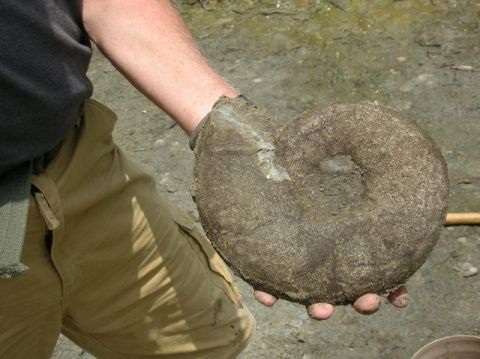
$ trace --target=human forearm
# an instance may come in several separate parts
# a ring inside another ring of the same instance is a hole
[[[172,5],[166,0],[82,0],[82,10],[85,27],[91,38],[116,67],[143,93],[172,116],[187,133],[191,133],[198,123],[210,110],[215,101],[222,95],[234,97],[238,95],[237,91],[212,69],[200,53],[190,33]]]

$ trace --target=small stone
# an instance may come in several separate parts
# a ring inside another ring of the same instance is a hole
[[[160,146],[164,144],[165,144],[165,140],[163,139],[158,139],[155,141],[155,145]]]
[[[261,78],[256,78],[251,81],[254,83],[260,83],[264,80]]]
[[[465,244],[467,239],[465,238],[467,237],[458,237],[457,240],[459,243],[464,244]]]
[[[406,61],[407,59],[406,57],[402,56],[398,57],[397,56],[397,61],[401,63]]]
[[[471,263],[467,262],[463,262],[465,263],[460,263],[457,268],[458,271],[462,276],[467,278],[476,275],[478,272],[478,268],[474,266]]]
[[[452,67],[453,69],[462,71],[466,71],[470,72],[475,70],[474,69],[472,66],[466,65],[456,65]]]

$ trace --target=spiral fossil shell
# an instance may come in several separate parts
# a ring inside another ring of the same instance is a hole
[[[364,293],[384,293],[402,284],[423,264],[439,237],[447,206],[448,186],[446,165],[436,145],[420,128],[393,110],[368,103],[352,104],[336,104],[307,112],[281,127],[263,110],[256,108],[242,100],[222,98],[205,120],[195,148],[195,199],[205,231],[217,250],[236,273],[256,288],[286,299],[302,303],[326,302],[334,304],[350,303]]]

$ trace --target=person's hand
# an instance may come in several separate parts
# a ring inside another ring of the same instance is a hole
[[[379,309],[381,302],[381,297],[376,294],[365,294],[358,298],[352,305],[357,312],[366,315],[375,313]],[[316,303],[308,306],[307,311],[310,317],[317,320],[328,320],[333,314],[334,310],[334,306],[328,303]],[[388,301],[394,306],[398,308],[405,308],[408,304],[409,297],[405,286],[402,286],[397,289],[389,293],[387,297]],[[266,306],[271,307],[277,302],[277,298],[269,294],[262,291],[255,290],[254,293],[256,300]]]

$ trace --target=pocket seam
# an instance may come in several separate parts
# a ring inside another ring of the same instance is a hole
[[[179,213],[178,212],[173,215],[173,220],[177,225],[180,231],[192,239],[198,246],[205,257],[206,263],[210,271],[221,277],[228,287],[229,289],[221,288],[237,307],[242,307],[240,294],[235,286],[232,275],[231,275],[227,266],[213,247],[208,238],[196,230],[193,219],[189,220],[188,221],[187,214]],[[211,259],[206,247],[207,245],[211,246],[211,250],[216,259],[222,261],[219,263],[225,267],[220,269]],[[218,287],[220,287],[217,283],[212,283]]]

